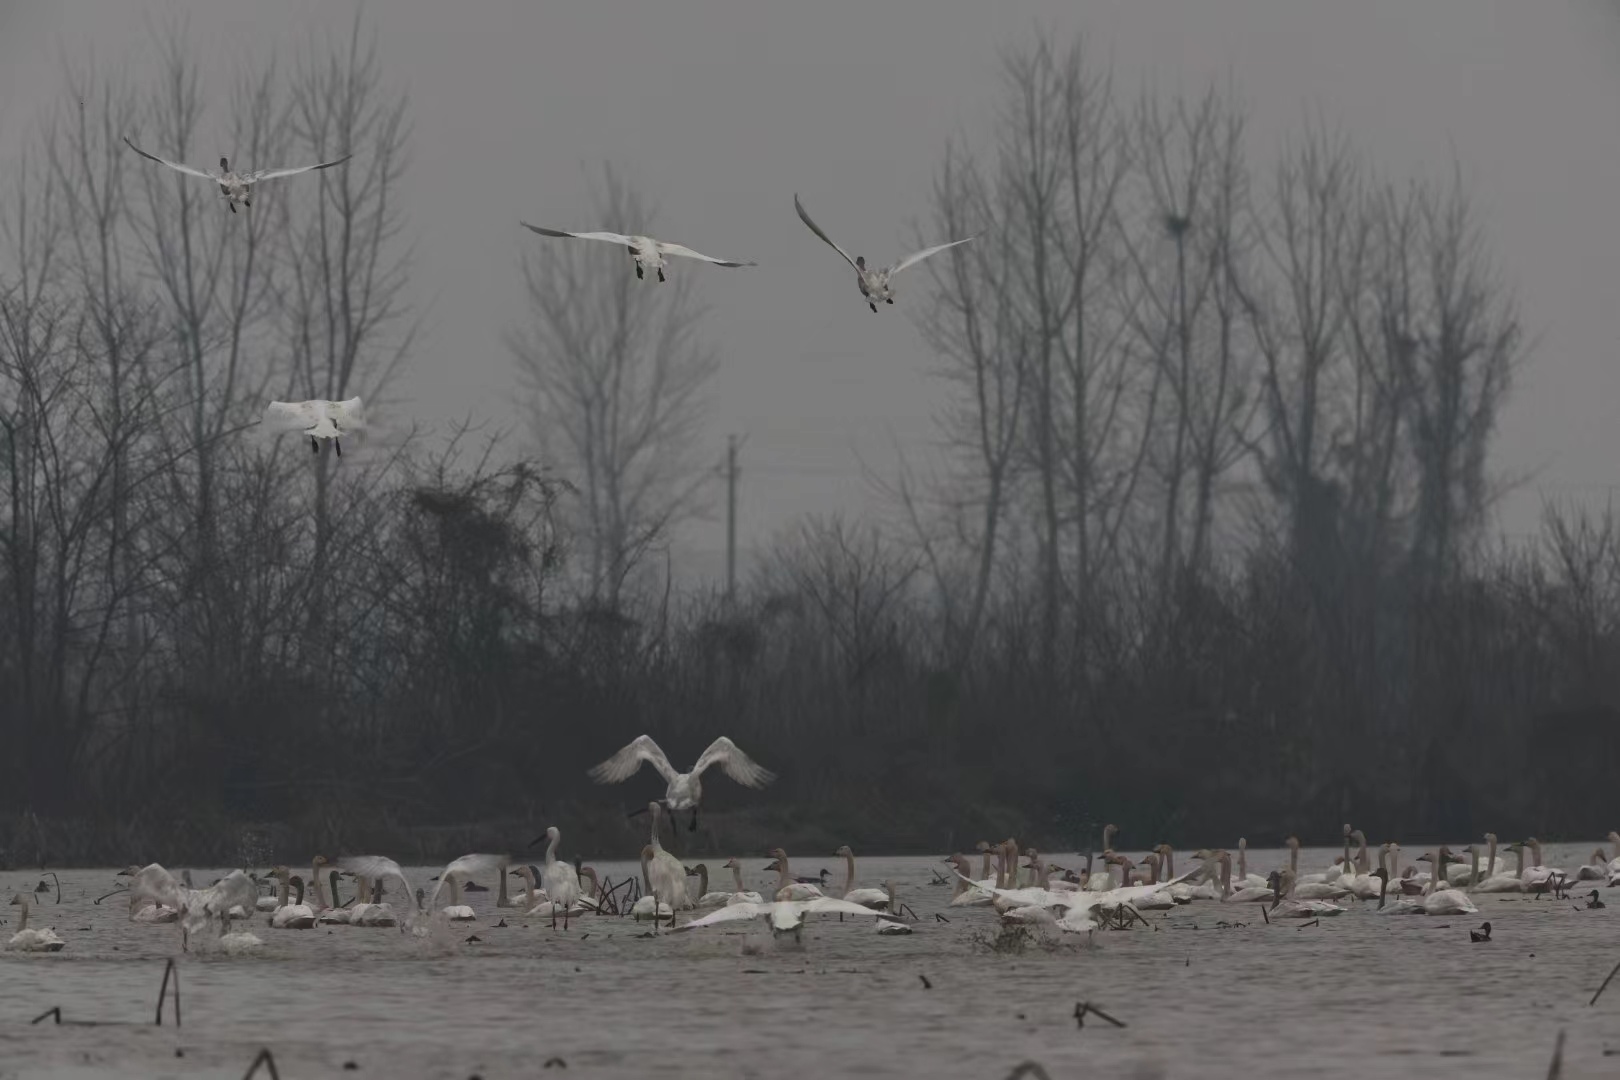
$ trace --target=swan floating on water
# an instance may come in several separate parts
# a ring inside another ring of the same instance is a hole
[[[43,952],[54,952],[62,950],[65,946],[65,942],[57,936],[53,929],[28,929],[27,924],[31,906],[31,898],[22,893],[17,893],[10,904],[20,908],[19,928],[8,941],[8,947],[20,951]]]

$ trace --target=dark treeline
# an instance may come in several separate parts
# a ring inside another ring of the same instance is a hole
[[[283,858],[368,847],[422,859],[521,843],[553,821],[603,857],[635,853],[622,810],[662,790],[648,772],[617,788],[592,786],[584,770],[645,730],[683,766],[716,734],[729,734],[781,778],[759,794],[712,775],[704,846],[933,851],[1011,835],[1066,850],[1117,821],[1122,845],[1336,839],[1345,819],[1375,836],[1601,835],[1616,763],[1620,520],[1550,511],[1538,541],[1512,550],[1489,542],[1489,438],[1525,346],[1512,295],[1492,264],[1476,211],[1458,180],[1383,180],[1330,128],[1310,126],[1260,171],[1232,95],[1124,101],[1079,49],[1009,52],[994,134],[945,149],[926,235],[983,237],[923,265],[905,300],[952,386],[944,455],[889,478],[890,520],[803,519],[767,546],[732,597],[671,589],[667,539],[694,505],[701,390],[714,364],[688,274],[640,291],[622,259],[553,244],[526,265],[534,318],[509,339],[543,439],[460,440],[438,452],[395,430],[339,461],[247,433],[268,398],[364,396],[376,415],[412,345],[408,233],[398,194],[409,142],[408,113],[357,23],[353,35],[238,74],[227,103],[234,160],[295,163],[353,150],[351,165],[256,191],[251,213],[226,214],[214,191],[130,155],[123,134],[172,159],[208,161],[203,88],[178,31],[155,78],[131,83],[70,70],[61,110],[43,120],[9,196],[0,286],[0,846],[11,860],[241,862],[252,837]],[[622,229],[650,218],[633,189],[609,173],[604,204]]]

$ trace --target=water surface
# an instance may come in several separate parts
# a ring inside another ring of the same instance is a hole
[[[947,908],[950,887],[932,884],[938,858],[861,859],[860,885],[892,878],[920,917],[911,936],[878,936],[872,919],[811,921],[802,948],[772,940],[763,922],[652,937],[630,920],[591,916],[563,930],[495,907],[495,891],[466,894],[480,919],[419,940],[385,928],[268,929],[261,914],[251,927],[266,943],[257,956],[226,956],[204,941],[182,955],[176,926],[128,923],[123,896],[92,902],[119,882],[112,869],[61,870],[62,900],[39,894],[30,925],[51,926],[68,944],[59,954],[0,953],[0,1078],[239,1077],[262,1045],[272,1049],[282,1077],[496,1078],[538,1075],[556,1057],[573,1077],[778,1077],[784,1074],[999,1078],[1027,1058],[1059,1077],[1365,1077],[1369,1068],[1438,1077],[1544,1077],[1558,1029],[1565,1029],[1564,1079],[1620,1076],[1620,977],[1592,1008],[1586,1002],[1620,957],[1620,890],[1602,889],[1608,908],[1588,911],[1582,901],[1477,895],[1478,917],[1380,917],[1372,902],[1303,930],[1291,920],[1266,924],[1258,907],[1201,902],[1147,915],[1152,928],[1063,936],[1007,954],[986,947],[999,928],[989,908]],[[183,1027],[151,1024],[166,957],[180,958]],[[1085,999],[1130,1025],[1118,1030],[1093,1017],[1078,1030],[1072,1012]],[[1594,844],[1547,847],[1547,864],[1573,869]],[[29,1025],[29,1019],[58,1004],[68,1019],[104,1021],[100,1026]],[[36,886],[38,874],[0,873],[4,896]],[[842,883],[839,860],[798,855],[796,873],[827,866]],[[750,888],[771,883],[763,858],[744,858]],[[1284,852],[1250,850],[1251,871],[1283,865]],[[1306,849],[1301,871],[1323,870],[1335,851]],[[1492,942],[1472,945],[1467,930],[1490,919]],[[599,873],[619,881],[634,864],[597,862]],[[427,884],[437,868],[407,869],[414,884]],[[715,858],[712,888],[730,888]],[[199,885],[223,872],[193,868]],[[16,927],[13,907],[0,941]]]

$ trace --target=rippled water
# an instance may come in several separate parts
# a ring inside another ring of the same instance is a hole
[[[176,926],[129,924],[122,896],[92,903],[118,881],[109,868],[61,872],[63,901],[40,895],[30,925],[51,926],[68,944],[59,954],[0,953],[0,1078],[239,1077],[262,1045],[272,1049],[282,1077],[499,1077],[539,1075],[548,1059],[561,1058],[569,1076],[779,1076],[785,1071],[823,1075],[999,1078],[1028,1058],[1056,1077],[1364,1077],[1369,1066],[1434,1077],[1544,1077],[1559,1028],[1565,1029],[1564,1078],[1620,1076],[1620,977],[1593,1008],[1586,1002],[1620,957],[1620,890],[1604,890],[1609,907],[1589,911],[1578,901],[1478,895],[1478,917],[1379,917],[1375,901],[1313,927],[1264,922],[1258,907],[1201,902],[1147,915],[1153,928],[1062,937],[1013,955],[986,948],[998,929],[989,908],[948,909],[949,887],[930,884],[936,858],[870,858],[858,864],[864,885],[892,877],[920,918],[911,936],[877,936],[872,919],[811,921],[802,948],[772,941],[763,922],[647,938],[632,920],[590,916],[565,931],[494,908],[495,892],[467,894],[480,919],[421,941],[387,928],[334,927],[292,932],[252,926],[266,944],[257,956],[229,957],[201,942],[182,956]],[[165,958],[181,957],[183,1028],[151,1025]],[[1077,1030],[1072,1012],[1085,999],[1130,1025],[1118,1030],[1093,1017]],[[1548,847],[1547,864],[1573,868],[1594,844]],[[28,1023],[52,1006],[95,1027]],[[38,883],[37,874],[0,873],[5,898]],[[1490,944],[1470,944],[1467,930],[1488,918],[1495,929]],[[1254,850],[1251,870],[1281,866],[1283,853]],[[766,885],[765,859],[746,859],[749,886]],[[1335,852],[1303,851],[1302,871],[1322,869]],[[796,872],[826,866],[842,874],[838,861],[798,858]],[[601,874],[621,879],[633,864],[596,863]],[[408,876],[425,885],[435,869],[415,869]],[[200,884],[220,872],[193,871]]]

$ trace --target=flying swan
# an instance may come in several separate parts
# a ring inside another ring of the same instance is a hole
[[[666,280],[664,268],[667,264],[664,256],[671,255],[693,258],[724,267],[733,268],[759,265],[754,261],[740,261],[726,260],[706,255],[683,245],[662,241],[643,235],[626,235],[605,231],[577,232],[549,229],[519,221],[524,227],[542,236],[562,238],[575,238],[608,242],[626,246],[634,261],[637,279],[643,279],[645,269],[655,269],[659,283]]]
[[[311,439],[312,452],[319,453],[319,439],[333,439],[337,455],[341,457],[341,436],[346,432],[365,427],[361,399],[357,396],[343,401],[320,399],[296,402],[271,401],[266,409],[261,422],[263,428],[271,432],[302,431]]]
[[[841,255],[857,271],[859,288],[872,311],[876,313],[878,301],[894,304],[891,279],[900,272],[933,255],[976,238],[977,235],[923,249],[908,255],[890,267],[879,269],[868,269],[864,256],[853,258],[830,238],[809,216],[795,192],[794,199],[795,207],[799,217],[816,235]]]
[[[665,754],[650,736],[643,734],[609,758],[589,770],[588,775],[599,784],[622,782],[632,776],[644,761],[650,763],[668,783],[663,805],[672,813],[690,809],[692,813],[689,831],[696,831],[702,791],[700,777],[707,768],[718,764],[729,778],[749,788],[760,788],[775,778],[775,774],[754,762],[727,737],[719,737],[705,749],[689,772],[678,774]],[[633,817],[646,811],[637,809],[628,816]]]
[[[232,213],[236,213],[236,203],[241,202],[244,206],[251,207],[251,186],[263,180],[285,177],[332,167],[351,159],[352,153],[335,160],[308,166],[240,172],[230,170],[227,157],[220,158],[218,170],[203,171],[190,166],[170,161],[142,150],[125,136],[124,141],[139,155],[179,172],[218,183]]]

